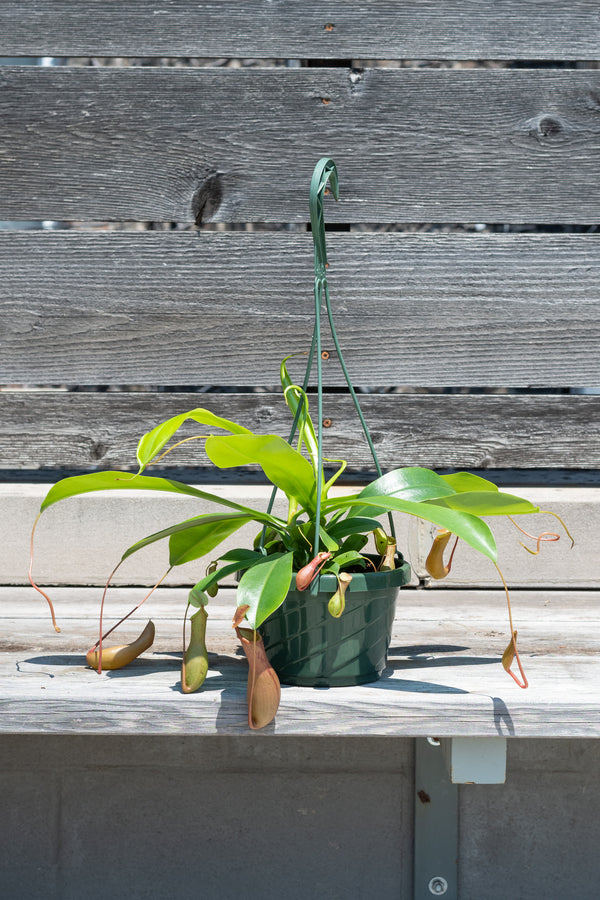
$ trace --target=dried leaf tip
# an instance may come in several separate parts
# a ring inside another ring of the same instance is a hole
[[[511,639],[502,656],[502,664],[504,669],[513,679],[518,686],[524,689],[528,688],[528,681],[521,663],[517,648],[517,631],[513,630]],[[516,658],[517,663],[522,680],[520,681],[512,670],[511,667]]]
[[[245,617],[247,612],[250,608],[250,604],[244,604],[237,607],[233,617],[232,626],[235,629],[239,629]]]

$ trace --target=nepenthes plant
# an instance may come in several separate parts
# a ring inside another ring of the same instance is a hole
[[[457,543],[462,540],[491,561],[504,585],[508,605],[510,640],[501,662],[519,686],[528,686],[519,655],[508,590],[498,566],[496,542],[487,518],[535,514],[543,512],[528,500],[500,490],[493,482],[466,471],[443,475],[422,467],[400,467],[383,474],[339,344],[329,296],[323,205],[326,189],[338,199],[338,172],[332,159],[322,158],[314,169],[310,194],[310,210],[315,252],[314,327],[302,383],[296,383],[290,373],[289,356],[282,361],[279,372],[283,398],[290,412],[291,424],[289,435],[262,434],[203,408],[182,412],[155,426],[140,439],[137,449],[137,473],[106,471],[65,478],[54,485],[43,500],[39,516],[54,504],[89,492],[113,490],[154,491],[190,496],[214,505],[214,511],[196,516],[146,536],[125,551],[108,580],[106,588],[120,565],[140,548],[168,540],[169,567],[152,591],[161,583],[174,566],[202,560],[205,573],[191,589],[183,616],[182,690],[187,693],[200,689],[208,670],[206,635],[209,601],[223,581],[236,573],[239,579],[233,623],[249,663],[248,696],[249,726],[260,728],[273,719],[279,703],[280,684],[261,639],[261,627],[283,607],[291,591],[306,592],[307,602],[319,603],[314,586],[325,576],[333,576],[334,586],[323,607],[323,616],[343,621],[354,581],[361,573],[385,575],[406,564],[397,546],[393,515],[402,514],[425,520],[439,528],[425,565],[432,578],[443,578],[449,573]],[[345,461],[323,458],[323,439],[321,315],[325,310],[338,358],[373,458],[377,477],[357,492],[334,497],[331,490],[347,467]],[[267,510],[257,510],[173,479],[147,475],[147,470],[189,440],[196,442],[203,457],[220,469],[258,465],[274,489]],[[151,645],[155,630],[148,626],[134,644],[108,648],[104,642],[118,624],[105,631],[103,620],[105,589],[100,610],[99,639],[87,654],[88,664],[99,670],[125,664]],[[220,546],[246,524],[253,522],[258,527],[254,544],[220,552]],[[316,371],[316,417],[310,416],[308,388],[314,367]],[[286,517],[273,514],[275,491],[281,491],[287,499]],[[559,535],[549,531],[535,537],[522,530],[540,549],[540,541],[557,539]],[[180,438],[178,432],[192,421],[204,432]],[[324,463],[334,463],[333,473],[326,478]],[[143,605],[151,590],[125,618]],[[451,540],[453,545],[448,560],[443,557]],[[57,629],[51,600],[45,593]],[[186,637],[188,616],[190,636]]]

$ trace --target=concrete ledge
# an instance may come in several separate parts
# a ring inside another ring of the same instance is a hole
[[[71,499],[48,510],[41,519],[36,536],[34,573],[40,584],[73,585],[102,585],[125,549],[143,537],[183,519],[214,510],[213,505],[185,497],[106,492]],[[559,544],[544,544],[538,557],[530,556],[518,543],[524,537],[508,522],[499,518],[491,521],[499,546],[499,561],[508,582],[517,587],[600,587],[600,561],[595,538],[600,528],[600,489],[594,488],[517,489],[539,506],[558,512],[565,520],[577,541],[572,551],[565,536]],[[30,530],[49,485],[0,485],[0,546],[4,547],[0,563],[0,584],[27,584]],[[498,587],[498,576],[492,564],[464,545],[459,547],[450,577],[431,586],[447,588],[460,585]],[[167,568],[166,541],[146,548],[126,561],[113,583],[153,585]],[[434,530],[429,524],[396,515],[399,546],[408,557],[417,576],[425,574],[424,565]],[[259,486],[227,487],[206,485],[206,490],[258,509],[265,510],[270,490]],[[192,585],[204,574],[205,563],[201,561],[174,569],[166,583],[173,585]],[[561,531],[559,523],[550,516],[541,518],[528,516],[519,519],[527,529]],[[252,525],[245,527],[224,544],[224,548],[250,544],[258,529]],[[285,505],[280,497],[275,511],[285,516]]]

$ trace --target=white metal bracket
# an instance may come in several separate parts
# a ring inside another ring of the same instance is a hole
[[[450,779],[453,784],[501,784],[506,782],[506,763],[507,745],[506,738],[500,736],[489,738],[461,737],[451,738],[444,738],[440,740],[443,754]]]

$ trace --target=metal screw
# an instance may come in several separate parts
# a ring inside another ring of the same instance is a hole
[[[439,876],[435,876],[429,881],[428,888],[431,894],[439,896],[445,894],[448,889],[448,882],[443,877]]]

